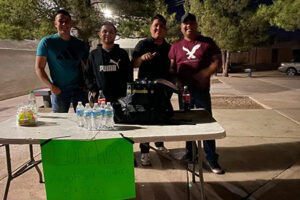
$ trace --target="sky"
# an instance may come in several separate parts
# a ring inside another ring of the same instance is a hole
[[[168,9],[170,13],[176,12],[176,19],[179,21],[181,17],[184,13],[184,10],[183,5],[185,1],[186,0],[165,0],[165,3],[168,4]]]

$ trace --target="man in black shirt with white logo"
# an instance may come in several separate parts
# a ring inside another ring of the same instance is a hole
[[[96,49],[91,52],[89,56],[86,68],[86,84],[93,97],[97,99],[98,94],[99,90],[102,90],[107,102],[113,102],[122,97],[126,96],[126,92],[127,82],[133,82],[133,68],[128,56],[127,52],[119,47],[120,46],[114,43],[117,31],[114,25],[110,22],[103,22],[100,28],[99,35],[101,42]]]

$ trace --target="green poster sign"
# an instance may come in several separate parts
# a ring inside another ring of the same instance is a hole
[[[42,159],[44,174],[47,197],[48,200],[64,200],[68,199],[73,200],[102,200],[127,199],[135,197],[134,163],[133,152],[133,145],[125,139],[104,139],[106,140],[80,141],[54,140],[47,143],[41,147],[42,155]]]

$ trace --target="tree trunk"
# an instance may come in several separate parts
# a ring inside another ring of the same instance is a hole
[[[230,51],[228,50],[223,50],[222,53],[222,72],[223,70],[222,74],[224,77],[228,77],[228,70],[230,55]]]

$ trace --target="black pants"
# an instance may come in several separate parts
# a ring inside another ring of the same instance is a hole
[[[140,145],[141,153],[149,153],[149,148],[150,150],[149,143],[141,143]],[[165,145],[164,144],[163,142],[155,142],[155,146],[157,147],[161,147]]]

